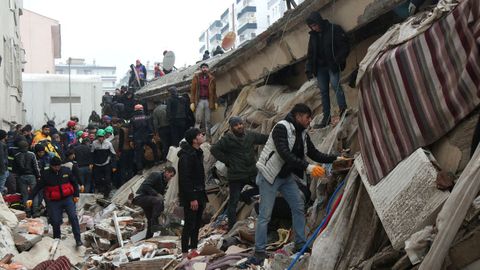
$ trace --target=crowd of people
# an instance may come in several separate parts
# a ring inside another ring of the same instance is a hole
[[[142,174],[145,166],[164,162],[170,146],[180,146],[178,172],[172,167],[166,167],[164,171],[151,173],[136,192],[133,203],[143,208],[147,218],[147,238],[159,229],[158,217],[163,210],[163,197],[168,181],[178,173],[179,185],[179,201],[184,210],[185,222],[181,239],[182,253],[186,259],[197,255],[198,234],[207,200],[205,185],[205,169],[203,165],[203,153],[200,146],[211,137],[211,111],[217,110],[216,82],[206,63],[201,63],[199,71],[194,74],[189,94],[179,95],[177,88],[173,86],[168,89],[169,97],[153,109],[150,116],[147,105],[135,99],[135,88],[131,85],[118,88],[113,96],[107,93],[103,96],[101,117],[93,110],[86,127],[79,124],[79,119],[73,116],[64,127],[58,128],[52,119],[35,132],[31,125],[18,125],[8,132],[0,129],[0,192],[7,194],[21,193],[19,204],[24,206],[28,216],[39,216],[42,211],[42,201],[46,202],[47,214],[52,225],[55,238],[59,238],[63,211],[67,212],[77,244],[82,245],[75,206],[80,192],[101,193],[105,198],[109,198],[113,187],[118,188],[136,174]],[[232,229],[236,222],[236,210],[243,188],[249,184],[261,198],[257,206],[258,218],[255,236],[255,254],[247,260],[249,264],[261,264],[266,257],[267,227],[277,202],[277,193],[281,193],[285,204],[290,207],[293,229],[295,233],[295,249],[300,250],[305,243],[305,207],[310,195],[304,176],[320,177],[326,173],[322,166],[307,161],[306,156],[317,163],[331,163],[341,157],[320,153],[312,143],[307,131],[312,119],[312,110],[306,104],[296,104],[284,120],[277,123],[269,135],[247,131],[241,118],[236,116],[229,118],[230,131],[211,147],[211,154],[228,167],[229,199],[227,210],[228,228]],[[342,115],[346,109],[346,103],[338,78],[345,65],[348,49],[343,30],[325,20],[317,13],[312,13],[305,22],[311,28],[306,70],[307,78],[317,77],[321,93],[324,112],[323,126],[330,124],[328,85],[333,84]],[[137,60],[135,75],[140,81],[146,77],[146,71],[141,63]],[[255,154],[255,145],[265,145],[258,159]],[[331,50],[323,50],[325,46]]]

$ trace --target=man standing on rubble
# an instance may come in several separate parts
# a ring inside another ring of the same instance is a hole
[[[260,133],[245,131],[244,122],[240,117],[234,116],[229,119],[230,131],[225,134],[216,144],[212,146],[211,151],[212,155],[218,160],[224,163],[228,169],[229,193],[229,199],[227,211],[229,227],[230,231],[236,223],[236,211],[238,202],[240,198],[240,193],[245,185],[255,186],[255,178],[257,174],[255,151],[255,145],[262,145],[266,143],[268,136]]]
[[[319,12],[312,12],[305,22],[310,27],[306,67],[306,75],[309,80],[316,76],[321,95],[323,111],[323,118],[318,128],[323,128],[330,124],[331,118],[330,105],[329,84],[331,84],[336,94],[337,101],[340,111],[340,117],[346,111],[347,107],[343,89],[340,83],[340,73],[345,67],[347,58],[349,51],[349,44],[345,33],[341,27],[335,24],[331,24],[328,20],[324,20]]]
[[[31,207],[33,203],[33,199],[42,188],[43,190],[47,204],[47,211],[49,220],[53,228],[53,235],[55,239],[61,239],[61,231],[60,227],[63,222],[63,211],[65,210],[68,216],[76,242],[77,247],[83,245],[81,239],[79,223],[77,216],[75,204],[79,199],[79,188],[76,179],[72,175],[71,170],[66,167],[62,167],[60,158],[56,157],[53,157],[50,163],[50,168],[45,171],[31,193],[27,202],[27,207]]]
[[[152,142],[153,136],[153,131],[151,119],[143,113],[143,105],[137,103],[134,107],[135,112],[132,118],[130,119],[129,134],[130,137],[133,142],[134,152],[134,160],[137,170],[137,174],[141,175],[143,172],[144,146],[146,145],[150,147],[153,153],[155,163],[157,164],[159,160],[158,151],[156,145]]]
[[[208,136],[210,136],[210,120],[211,110],[216,110],[218,106],[217,102],[216,87],[216,82],[215,78],[209,71],[209,65],[203,62],[200,66],[201,72],[195,73],[192,80],[191,91],[191,96],[190,94],[191,102],[190,107],[192,111],[196,113],[195,117],[196,121],[195,127],[199,129],[202,122],[205,124],[205,130]]]
[[[112,178],[112,173],[116,172],[116,165],[115,167],[116,159],[116,153],[111,143],[105,140],[106,133],[103,129],[99,129],[96,134],[97,139],[92,142],[91,149],[93,161],[93,168],[92,172],[94,180],[94,184],[97,191],[99,191],[103,194],[105,199],[108,198],[111,190]]]
[[[170,132],[171,145],[178,146],[183,134],[184,135],[187,118],[185,107],[185,100],[178,95],[177,89],[174,85],[168,89],[170,95],[167,101],[167,107],[166,111],[171,133]]]
[[[259,171],[256,180],[260,193],[260,198],[259,214],[256,226],[255,239],[255,251],[254,256],[249,258],[246,265],[251,264],[258,265],[262,264],[266,256],[267,232],[267,226],[269,222],[277,193],[280,192],[290,207],[292,215],[292,226],[295,233],[295,251],[299,251],[306,242],[305,233],[304,201],[301,196],[301,192],[296,182],[295,177],[304,178],[305,172],[316,178],[325,174],[325,170],[321,166],[313,163],[309,164],[305,159],[306,155],[315,162],[324,163],[333,163],[338,156],[324,154],[318,151],[311,141],[307,131],[311,121],[312,111],[307,105],[300,103],[295,105],[285,119],[277,123],[274,127],[256,165]]]
[[[159,223],[158,219],[163,211],[164,209],[164,199],[163,197],[166,191],[167,185],[171,178],[175,176],[176,172],[174,167],[169,166],[164,169],[164,172],[153,172],[149,175],[136,192],[137,196],[133,200],[133,204],[140,206],[143,209],[147,219],[147,230],[146,239],[151,238],[154,232],[159,230]]]
[[[197,255],[198,235],[201,225],[203,211],[208,201],[205,189],[205,172],[203,164],[203,151],[199,148],[205,141],[205,135],[197,128],[191,128],[185,132],[185,138],[186,142],[181,143],[181,148],[178,154],[179,159],[178,163],[179,191],[179,200],[180,204],[184,209],[184,213],[185,223],[182,231],[181,242],[182,254],[184,259],[193,257]],[[191,253],[188,254],[189,249],[191,249]]]

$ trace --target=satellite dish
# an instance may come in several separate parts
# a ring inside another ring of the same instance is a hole
[[[232,48],[235,43],[236,39],[236,35],[235,32],[231,31],[226,34],[222,41],[222,43],[221,47],[226,51]]]
[[[163,69],[167,71],[171,71],[173,69],[175,62],[175,55],[173,51],[168,51],[164,56],[162,66],[163,64]]]

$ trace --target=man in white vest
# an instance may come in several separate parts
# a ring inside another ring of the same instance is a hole
[[[254,256],[249,258],[246,264],[262,265],[266,256],[267,232],[267,226],[270,220],[276,196],[279,191],[290,207],[292,216],[292,226],[295,233],[295,251],[299,251],[305,243],[305,225],[304,202],[294,176],[304,179],[306,173],[315,178],[324,175],[325,171],[320,165],[308,163],[304,157],[308,156],[313,161],[321,163],[333,163],[338,157],[334,155],[329,155],[319,152],[312,143],[307,131],[312,119],[312,111],[307,105],[299,103],[295,105],[286,118],[275,125],[272,131],[256,165],[259,171],[256,180],[260,193],[259,215],[257,220],[255,238],[255,251]]]

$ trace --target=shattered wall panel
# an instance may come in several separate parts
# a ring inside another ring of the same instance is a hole
[[[379,217],[392,244],[395,249],[399,249],[403,247],[405,241],[414,233],[422,229],[427,225],[433,224],[436,216],[450,193],[446,191],[441,191],[436,188],[436,179],[438,172],[431,162],[424,150],[420,148],[409,157],[403,161],[378,184],[374,186],[369,183],[364,164],[363,156],[358,157],[355,161],[355,165],[359,171],[360,175]]]

